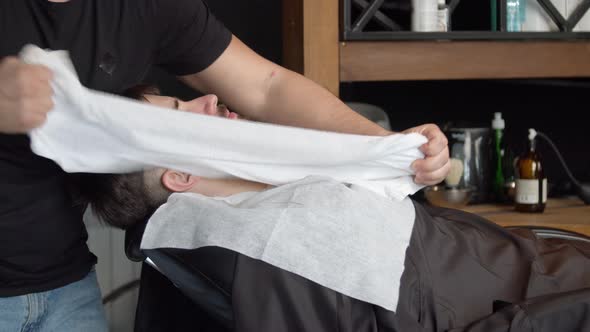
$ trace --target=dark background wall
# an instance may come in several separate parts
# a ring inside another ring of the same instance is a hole
[[[230,30],[235,35],[247,45],[259,54],[272,61],[280,64],[282,60],[282,51],[281,0],[249,0],[245,1],[229,0],[205,0],[216,17],[222,21]],[[180,97],[187,99],[198,95],[198,94],[179,83],[172,77],[162,71],[155,69],[149,79],[157,82],[164,92],[172,93]]]
[[[433,122],[443,126],[489,127],[494,112],[502,112],[506,121],[508,137],[514,150],[519,153],[524,147],[528,128],[532,127],[544,132],[552,138],[560,149],[574,174],[583,181],[590,181],[590,150],[587,145],[590,140],[590,128],[584,119],[590,97],[590,80],[473,80],[469,81],[430,81],[355,83],[344,83],[341,87],[341,98],[345,101],[365,102],[380,106],[388,113],[394,129],[398,130],[426,122]],[[281,64],[281,0],[250,0],[246,1],[210,0],[209,4],[215,14],[242,40],[262,56]],[[545,143],[540,143],[540,150],[544,158],[548,177],[555,195],[568,191],[568,182],[555,156]],[[488,2],[462,0],[463,5],[458,8],[456,24],[464,29],[477,29],[488,20],[475,19],[474,12],[485,16]],[[196,95],[162,72],[155,71],[151,79],[158,81],[165,92],[188,98]]]

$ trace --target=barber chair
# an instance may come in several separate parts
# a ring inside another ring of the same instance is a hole
[[[338,322],[330,321],[331,313],[342,311],[342,307],[334,307],[334,303],[345,303],[346,310],[357,319],[373,320],[385,317],[387,313],[374,312],[373,306],[344,296],[329,290],[300,277],[281,270],[262,262],[250,259],[233,251],[217,247],[208,247],[191,250],[167,249],[140,250],[140,244],[145,228],[144,223],[126,231],[125,248],[128,258],[134,261],[144,262],[140,286],[140,292],[135,322],[135,331],[188,331],[216,332],[233,331],[236,325],[236,310],[240,310],[241,317],[246,315],[256,316],[257,310],[251,308],[244,311],[241,307],[259,305],[255,299],[244,301],[244,297],[257,297],[260,292],[264,292],[264,287],[272,284],[281,289],[278,294],[285,295],[291,302],[287,303],[287,313],[276,319],[282,327],[270,328],[266,322],[263,329],[251,329],[257,331],[283,331],[285,326],[297,326],[299,331],[309,331],[320,330],[312,326],[337,326]],[[576,233],[555,229],[532,227],[524,227],[532,230],[538,237],[546,238],[581,241],[590,243],[590,238]],[[254,321],[259,320],[273,320],[261,313],[262,316],[248,318]],[[240,268],[247,277],[237,281],[237,272]],[[312,312],[325,307],[329,308],[327,312]],[[253,289],[244,293],[240,287]],[[270,315],[281,315],[278,309]],[[236,291],[240,294],[232,298]]]
[[[507,227],[507,229],[524,228],[532,230],[537,236],[541,238],[556,239],[568,240],[579,241],[590,243],[590,237],[578,233],[551,228],[546,228],[531,226],[522,226],[518,227]]]
[[[127,257],[132,261],[143,262],[139,297],[135,323],[135,331],[187,331],[187,330],[212,332],[231,331],[233,324],[233,316],[231,298],[233,271],[237,254],[229,250],[215,247],[203,248],[195,250],[162,249],[152,250],[140,250],[140,245],[146,223],[125,231],[125,249]]]
[[[190,250],[168,248],[151,250],[140,250],[139,246],[145,226],[126,231],[126,253],[130,259],[143,262],[138,303],[135,322],[135,331],[165,332],[184,331],[215,332],[235,331],[248,332],[315,331],[337,331],[344,325],[355,331],[377,331],[375,324],[382,317],[394,314],[369,304],[343,295],[295,274],[224,248],[208,247]],[[350,314],[341,315],[342,311]]]

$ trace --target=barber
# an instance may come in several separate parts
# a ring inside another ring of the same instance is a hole
[[[76,208],[68,190],[68,177],[57,165],[32,153],[26,133],[43,124],[52,106],[51,71],[44,67],[22,63],[16,56],[25,44],[32,43],[44,48],[69,51],[80,80],[86,87],[109,92],[119,92],[143,80],[153,65],[161,67],[198,91],[217,94],[229,107],[254,120],[332,131],[371,135],[386,135],[391,134],[352,111],[329,92],[307,79],[266,60],[252,51],[226,29],[200,0],[153,0],[149,1],[111,0],[4,0],[0,2],[0,170],[0,331],[36,330],[83,331],[107,331],[107,326],[93,267],[97,259],[86,246],[87,236],[82,219],[82,209]],[[407,130],[422,133],[430,139],[422,148],[427,158],[415,162],[416,181],[425,184],[439,183],[450,170],[446,138],[436,125],[424,125]]]

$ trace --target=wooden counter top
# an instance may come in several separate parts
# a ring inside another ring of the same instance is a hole
[[[546,207],[544,213],[525,213],[515,212],[513,205],[499,205],[489,204],[469,205],[462,210],[477,214],[502,226],[534,226],[559,229],[570,231],[590,236],[590,205],[586,205],[577,197],[567,198],[549,199]]]

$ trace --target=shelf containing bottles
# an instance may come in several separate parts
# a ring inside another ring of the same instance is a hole
[[[544,19],[543,28],[556,31],[524,31],[528,28],[521,26],[525,16],[524,9],[527,0],[498,0],[488,1],[491,5],[490,14],[490,31],[449,31],[451,20],[460,0],[439,0],[437,10],[437,21],[431,25],[421,26],[415,23],[421,18],[415,16],[417,11],[412,14],[412,1],[362,0],[343,0],[342,21],[342,40],[347,41],[447,40],[581,40],[590,39],[590,31],[580,31],[578,25],[590,8],[590,0],[559,0],[565,3],[569,1],[571,5],[563,17],[564,8],[557,8],[551,0],[528,0],[529,8],[534,9],[537,16]],[[532,7],[530,1],[537,1]],[[414,0],[414,5],[422,0]],[[424,0],[430,2],[437,2],[437,0]],[[582,28],[590,30],[590,26]],[[590,17],[588,23],[583,25],[590,25]],[[462,0],[463,2],[476,0]]]
[[[384,26],[391,25],[390,19],[378,10],[389,1],[397,4],[398,0],[354,0],[361,5],[361,13],[370,9],[379,21],[352,21],[350,16],[344,23],[346,8],[343,4],[352,5],[352,0],[283,0],[283,64],[320,84],[337,96],[341,82],[372,81],[478,79],[545,78],[590,78],[590,37],[584,32],[565,32],[545,33],[541,39],[537,33],[519,32],[484,31],[478,36],[476,31],[430,32],[419,33],[399,30],[386,32]],[[349,33],[343,38],[344,27],[352,28],[351,22],[358,24],[358,30],[348,32],[367,32],[368,25],[381,26],[383,31],[361,38]],[[465,3],[482,0],[460,0]],[[405,8],[406,14],[412,8]],[[408,4],[411,0],[400,2]]]
[[[339,55],[339,80],[343,82],[364,81],[429,80],[464,79],[499,79],[522,78],[559,78],[590,77],[590,41],[574,41],[540,40],[523,42],[515,41],[450,41],[446,42],[428,40],[424,41],[362,41],[340,42]]]

